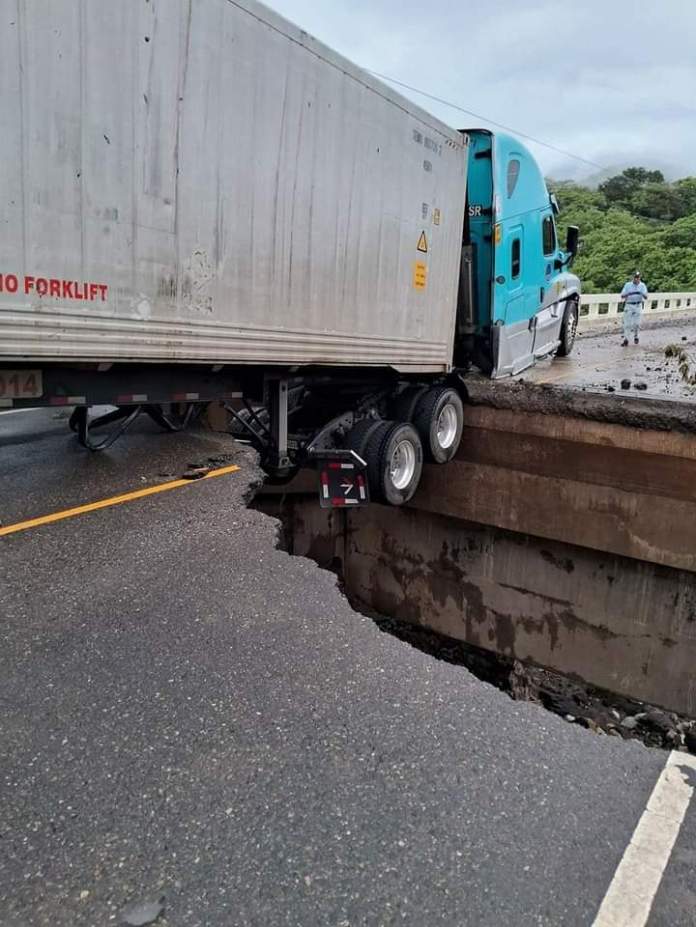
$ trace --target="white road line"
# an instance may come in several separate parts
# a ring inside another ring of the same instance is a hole
[[[592,927],[644,927],[648,920],[654,900],[690,802],[696,782],[696,756],[679,752],[671,752],[613,878]]]

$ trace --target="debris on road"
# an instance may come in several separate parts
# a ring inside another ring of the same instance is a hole
[[[133,927],[144,927],[155,922],[164,911],[165,896],[161,896],[160,899],[133,903],[129,905],[121,911],[120,915],[121,923]]]
[[[201,466],[189,465],[189,469],[182,474],[182,479],[198,480],[204,477],[211,472],[211,467]]]

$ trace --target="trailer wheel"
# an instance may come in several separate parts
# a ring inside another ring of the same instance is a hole
[[[463,403],[459,394],[453,387],[440,387],[428,390],[419,401],[414,414],[413,423],[421,438],[426,459],[439,464],[446,463],[454,457],[461,441],[464,421]]]
[[[415,493],[421,479],[423,460],[423,453],[421,441],[417,432],[413,426],[407,423],[382,422],[370,435],[366,443],[363,455],[367,463],[368,480],[372,497],[375,501],[382,501],[395,506],[401,505],[409,501]]]
[[[577,332],[579,312],[577,300],[573,299],[567,301],[566,307],[559,335],[560,341],[556,354],[561,357],[569,356],[572,352]]]
[[[409,386],[404,389],[395,397],[393,397],[389,405],[389,418],[395,421],[412,422],[417,407],[424,394],[428,392],[428,387],[422,385],[416,386]]]

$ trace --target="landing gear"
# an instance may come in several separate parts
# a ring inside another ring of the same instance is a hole
[[[254,408],[247,400],[243,400],[244,409],[236,410],[227,403],[226,408],[235,423],[232,433],[246,437],[259,452],[261,465],[267,475],[269,484],[282,485],[292,480],[300,469],[298,464],[291,458],[288,443],[288,423],[291,406],[290,399],[290,384],[288,378],[269,378],[265,385],[265,405]]]

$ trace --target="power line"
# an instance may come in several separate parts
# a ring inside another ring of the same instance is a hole
[[[448,107],[509,132],[524,139],[591,166],[600,170],[606,170],[604,166],[515,129],[497,122],[449,101],[407,84],[389,76],[373,71],[368,71],[374,76]]]

